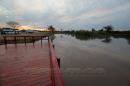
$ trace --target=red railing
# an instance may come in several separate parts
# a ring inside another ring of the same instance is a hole
[[[53,45],[50,39],[48,39],[49,48],[50,52],[50,56],[51,70],[51,74],[52,86],[64,86],[64,82],[62,77],[61,74],[60,70],[56,56],[55,52],[54,51]]]

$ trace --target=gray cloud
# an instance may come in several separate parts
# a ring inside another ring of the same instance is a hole
[[[53,25],[58,28],[69,29],[86,29],[94,27],[95,28],[100,28],[105,25],[110,24],[114,25],[115,27],[125,29],[129,29],[130,27],[130,23],[129,25],[130,19],[129,21],[130,16],[129,13],[130,15],[129,9],[130,11],[130,0],[30,0],[0,0],[0,22],[3,23],[9,21],[17,21],[21,23],[22,24],[34,24],[45,25],[45,26],[49,25]]]

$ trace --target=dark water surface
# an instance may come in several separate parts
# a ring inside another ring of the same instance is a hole
[[[90,40],[92,39],[87,40],[83,40],[77,39],[74,37],[73,37],[66,35],[54,35],[56,36],[54,41],[56,53],[57,55],[61,60],[61,68],[63,75],[63,76],[65,83],[66,86],[130,86],[130,43],[129,45],[130,41],[128,39],[122,38],[110,38],[112,39],[108,41],[104,41],[104,39],[96,39]]]

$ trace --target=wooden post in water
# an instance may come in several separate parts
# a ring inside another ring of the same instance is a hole
[[[60,58],[57,58],[57,61],[60,69]]]
[[[26,45],[26,36],[24,36],[24,37],[25,47]]]
[[[14,37],[15,47],[17,47],[17,40],[15,35]]]
[[[48,40],[48,44],[49,42],[49,36],[47,38]]]
[[[6,49],[7,47],[7,43],[6,36],[4,36],[4,42]]]
[[[14,36],[14,40],[16,46],[17,43],[16,36]]]
[[[34,47],[34,37],[32,35],[32,39],[33,45]]]
[[[42,35],[41,37],[41,46],[42,44]]]

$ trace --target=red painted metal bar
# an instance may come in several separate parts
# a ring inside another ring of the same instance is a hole
[[[53,45],[50,39],[48,38],[49,45],[50,55],[51,71],[51,76],[52,82],[52,86],[64,86],[64,82],[62,77],[61,74],[60,69],[58,65],[57,58],[56,60],[56,55],[54,51]]]

